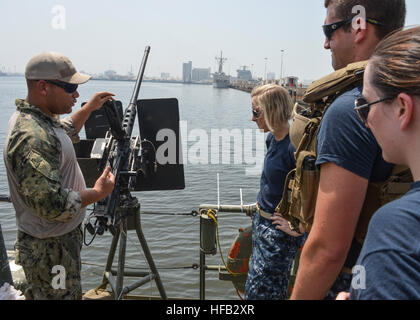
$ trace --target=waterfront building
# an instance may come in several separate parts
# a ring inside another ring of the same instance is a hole
[[[248,70],[246,66],[242,66],[240,70],[239,68],[237,71],[237,80],[244,81],[251,81],[252,79],[252,74],[250,70]]]
[[[193,69],[192,70],[192,81],[197,82],[209,80],[211,79],[211,68],[195,68]]]
[[[183,82],[186,83],[191,83],[192,81],[192,61],[187,62],[189,63],[183,63]]]
[[[170,74],[168,73],[161,73],[161,79],[166,80],[168,80],[170,78]]]

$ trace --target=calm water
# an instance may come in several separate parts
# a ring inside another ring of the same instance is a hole
[[[141,219],[143,231],[169,297],[199,298],[199,270],[181,267],[199,264],[199,218],[190,216],[158,215],[143,214]],[[217,203],[217,192],[216,175],[220,172],[220,200],[222,204],[240,204],[240,187],[242,190],[244,203],[255,202],[258,191],[259,175],[246,175],[245,164],[237,165],[232,159],[229,165],[194,165],[187,162],[184,153],[186,189],[181,191],[150,192],[134,193],[141,203],[141,211],[147,211],[167,213],[188,213],[199,208],[200,204]],[[164,98],[177,98],[179,102],[180,116],[181,121],[186,121],[189,133],[197,129],[204,129],[210,138],[211,129],[239,129],[243,134],[245,129],[255,129],[255,125],[251,120],[250,94],[231,89],[215,89],[211,86],[195,85],[143,83],[139,98],[143,99]],[[101,237],[97,237],[89,247],[84,247],[82,253],[82,282],[84,291],[97,287],[101,282],[112,236],[108,233]],[[0,109],[2,113],[0,120],[0,149],[2,153],[8,120],[15,110],[14,99],[26,97],[26,87],[24,78],[0,77]],[[91,81],[79,88],[80,97],[74,110],[80,107],[81,102],[87,101],[95,92],[106,90],[115,93],[117,99],[122,101],[125,108],[130,100],[134,82]],[[250,219],[244,215],[231,213],[219,213],[219,220],[221,245],[225,259],[239,228],[250,226]],[[218,272],[208,271],[206,279],[206,299],[238,299],[232,283],[218,280]],[[7,249],[12,250],[16,235],[16,227],[13,206],[6,203],[0,203],[0,221],[3,231]],[[128,233],[127,252],[127,267],[146,268],[147,264],[134,231]],[[2,154],[0,164],[0,194],[8,194],[7,180]],[[153,281],[143,287],[134,291],[135,294],[160,295]],[[216,256],[206,256],[206,264],[222,265],[219,251]],[[188,148],[192,146],[198,138],[191,137]],[[128,285],[133,279],[126,278],[124,284]],[[132,135],[138,135],[137,127]],[[209,163],[211,158],[211,151],[209,146]],[[84,129],[80,136],[84,139]]]

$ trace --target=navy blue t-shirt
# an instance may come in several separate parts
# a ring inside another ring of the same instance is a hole
[[[317,138],[317,160],[316,164],[320,166],[327,163],[332,163],[372,182],[381,182],[386,180],[390,175],[394,166],[384,161],[382,157],[382,151],[370,129],[368,129],[360,119],[354,109],[354,103],[355,99],[361,96],[363,88],[358,87],[346,92],[336,99],[326,112],[323,118]],[[361,248],[360,244],[354,240],[346,260],[345,266],[351,269],[354,265],[360,252]]]
[[[372,182],[378,182],[386,180],[392,171],[393,165],[386,163],[382,157],[382,152],[372,133],[362,122],[354,109],[354,100],[362,95],[362,87],[358,87],[343,94],[338,98],[334,102],[328,109],[323,118],[317,138],[317,166],[327,163],[332,163]]]
[[[269,132],[267,139],[267,143],[268,149],[265,158],[263,171],[260,182],[260,190],[257,199],[257,201],[262,210],[270,213],[274,213],[275,209],[281,200],[283,193],[285,179],[290,171],[294,169],[296,165],[294,155],[295,150],[290,141],[289,134],[282,141],[276,141],[273,134]]]
[[[378,210],[374,215],[369,225],[368,233],[360,256],[357,265],[365,268],[366,289],[351,288],[351,299],[370,300],[420,300],[420,181],[413,184],[411,190],[400,199],[390,203]],[[361,272],[357,280],[357,285],[363,286]]]

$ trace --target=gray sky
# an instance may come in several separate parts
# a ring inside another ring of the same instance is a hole
[[[191,60],[194,67],[217,69],[215,58],[222,51],[228,59],[224,67],[225,72],[235,76],[238,68],[244,65],[248,66],[256,76],[263,76],[267,60],[267,71],[275,72],[277,77],[281,70],[281,50],[285,50],[283,74],[297,76],[302,80],[315,79],[331,71],[330,53],[323,48],[324,37],[321,30],[325,15],[323,0],[223,0],[204,1],[200,0],[121,0],[117,1],[105,0],[53,0],[0,0],[0,39],[1,43],[0,66],[9,71],[23,72],[27,61],[33,56],[45,50],[61,51],[72,60],[77,69],[92,73],[101,73],[110,68],[124,75],[132,68],[136,75],[146,44],[151,46],[151,53],[146,70],[147,76],[159,76],[163,71],[175,77],[182,77],[182,63]],[[420,0],[407,0],[407,25],[420,24]]]

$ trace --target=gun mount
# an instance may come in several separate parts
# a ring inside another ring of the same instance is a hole
[[[182,161],[178,103],[177,99],[160,99],[138,100],[139,93],[149,53],[151,47],[146,47],[132,96],[129,104],[123,114],[121,101],[107,101],[102,108],[93,112],[85,124],[86,139],[75,145],[76,156],[88,187],[92,187],[97,179],[102,173],[106,166],[110,166],[115,178],[115,184],[113,192],[105,199],[95,204],[93,211],[88,218],[84,228],[93,236],[88,246],[97,235],[101,235],[108,230],[112,233],[113,237],[104,274],[103,282],[100,287],[105,287],[110,283],[116,299],[120,299],[123,295],[148,282],[155,280],[162,299],[166,299],[166,294],[142,231],[140,221],[140,204],[136,197],[131,194],[132,191],[180,190],[185,188],[184,170]],[[127,230],[135,230],[152,273],[139,273],[134,275],[124,271]],[[123,287],[123,276],[136,276],[142,278],[127,287]],[[118,269],[114,270],[112,266],[116,248],[120,238],[118,265]],[[132,137],[137,113],[140,136]],[[176,153],[170,157],[176,161],[169,161],[164,156],[159,157],[160,152],[164,154],[172,151]],[[162,132],[168,132],[172,133],[165,136]],[[168,139],[161,139],[162,135]]]
[[[128,207],[136,206],[136,199],[131,195],[131,191],[181,190],[185,188],[184,171],[180,146],[181,142],[179,126],[179,112],[177,99],[159,99],[137,100],[150,48],[147,47],[144,55],[131,100],[123,115],[121,101],[107,101],[102,108],[93,112],[85,124],[86,139],[75,145],[76,154],[88,188],[92,187],[106,166],[110,165],[116,181],[114,190],[110,196],[94,205],[94,209],[88,220],[97,220],[88,224],[87,229],[93,235],[100,235],[109,229],[114,235],[117,227],[126,210],[119,210]],[[158,152],[160,147],[167,148],[168,143],[173,145],[171,149],[174,153],[175,162],[169,162],[165,159],[159,159]],[[167,130],[173,134],[171,139],[168,135],[168,141],[160,141],[158,134],[163,130]],[[132,137],[137,113],[138,117],[140,137]]]

